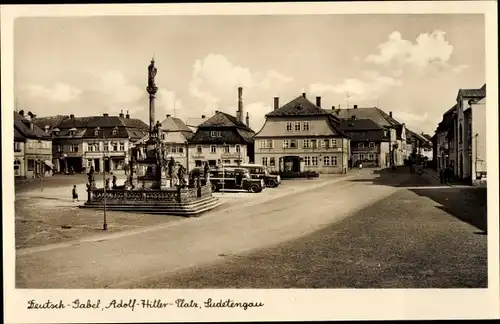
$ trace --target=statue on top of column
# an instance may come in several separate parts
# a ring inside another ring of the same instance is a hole
[[[148,87],[156,87],[155,81],[155,77],[157,73],[157,69],[154,64],[155,63],[154,58],[151,61],[151,63],[148,68]]]

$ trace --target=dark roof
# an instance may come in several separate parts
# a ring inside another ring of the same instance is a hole
[[[188,140],[189,143],[198,144],[224,144],[222,143],[230,144],[248,144],[253,143],[253,139],[254,133],[240,128],[226,128],[221,131],[221,137],[211,137],[211,130],[206,128],[201,130],[199,127],[193,137]]]
[[[226,127],[234,127],[254,133],[255,132],[240,121],[235,117],[223,112],[217,112],[216,114],[207,120],[202,123],[198,125],[198,129],[203,128]]]
[[[317,106],[313,103],[303,96],[300,96],[296,98],[277,109],[267,114],[266,117],[279,116],[305,116],[324,115],[328,113],[325,110]]]
[[[459,89],[458,96],[460,96],[470,98],[482,98],[486,97],[486,84],[485,84],[479,89]]]
[[[14,136],[26,138],[37,139],[51,140],[51,136],[39,127],[32,121],[25,118],[18,113],[14,111]],[[31,126],[29,126],[32,125],[32,129]],[[17,135],[16,133],[17,130]]]
[[[60,130],[56,138],[95,138],[94,130],[98,127],[104,130],[104,137],[109,138],[123,138],[140,139],[145,135],[149,127],[149,126],[139,119],[135,119],[116,116],[100,116],[78,117],[72,117],[59,115],[50,117],[36,118],[36,123],[43,126],[47,125],[51,126],[51,129],[57,128]],[[75,130],[75,134],[71,134],[71,130]],[[116,132],[113,136],[113,130],[116,129]],[[98,136],[103,136],[101,132]]]
[[[348,131],[352,131],[373,130],[382,130],[383,128],[370,119],[357,119],[355,120],[342,120],[340,124],[341,129],[347,132]]]
[[[353,115],[356,119],[367,119],[371,120],[380,126],[386,127],[389,126],[397,126],[402,125],[389,115],[379,108],[375,107],[371,107],[367,108],[357,108],[347,109],[325,110],[329,113],[341,119],[347,119],[352,120]]]
[[[15,127],[14,130],[14,140],[17,141],[24,141],[25,139],[25,138]]]

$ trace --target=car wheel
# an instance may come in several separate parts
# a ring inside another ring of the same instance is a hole
[[[268,186],[273,188],[277,187],[277,182],[273,180],[271,180],[268,182]]]
[[[212,184],[212,192],[217,192],[218,190],[217,186],[214,184]]]
[[[252,185],[251,187],[250,185],[249,191],[253,193],[257,193],[261,191],[261,189],[256,185]]]

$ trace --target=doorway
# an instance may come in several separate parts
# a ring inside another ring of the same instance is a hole
[[[284,156],[283,159],[284,172],[299,172],[300,170],[300,157],[298,156]]]
[[[100,160],[98,159],[94,159],[94,171],[98,173],[100,172]]]
[[[108,158],[107,157],[104,161],[104,171],[106,172],[110,172],[110,159]]]

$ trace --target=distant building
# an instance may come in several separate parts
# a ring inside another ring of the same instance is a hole
[[[454,132],[454,120],[456,112],[456,105],[455,105],[443,114],[442,121],[439,123],[435,133],[436,135],[436,159],[437,169],[440,170],[445,168],[450,167],[454,168],[455,162],[454,145],[455,141]]]
[[[30,178],[42,176],[51,176],[53,167],[52,160],[52,137],[35,124],[33,120],[34,115],[24,116],[24,112],[20,110],[20,113],[14,112],[14,174],[16,178]]]
[[[238,106],[235,117],[223,112],[216,111],[214,116],[203,121],[197,125],[195,133],[192,138],[188,140],[189,168],[200,167],[207,163],[211,166],[215,166],[221,163],[246,163],[253,162],[254,152],[254,142],[253,138],[255,133],[249,126],[249,121],[248,112],[244,121],[243,116],[243,87],[238,87]],[[190,125],[188,119],[188,127],[194,127]]]
[[[350,138],[351,161],[353,166],[361,163],[364,167],[382,167],[390,166],[390,161],[389,156],[388,145],[383,145],[389,141],[389,130],[380,126],[370,119],[354,119],[350,120],[341,120],[341,128]]]
[[[350,147],[350,142],[349,138],[340,127],[340,120],[321,108],[321,97],[316,97],[316,104],[309,101],[305,93],[282,106],[279,105],[279,98],[274,98],[274,110],[267,114],[265,122],[262,128],[255,136],[255,159],[257,163],[268,166],[272,170],[290,172],[315,171],[322,173],[347,173]]]
[[[160,139],[163,145],[164,152],[166,152],[168,160],[172,157],[173,159],[187,169],[189,165],[188,144],[188,140],[192,138],[194,134],[192,130],[180,119],[167,114],[165,119],[161,122],[160,131]],[[149,133],[140,140],[133,144],[133,146],[147,145],[146,144],[149,138]]]
[[[408,145],[407,150],[410,155],[414,154],[423,158],[427,158],[428,162],[433,160],[433,146],[431,138],[429,135],[419,134],[408,129],[406,129],[406,135]]]
[[[124,115],[122,111],[118,116],[110,116],[106,112],[101,116],[79,117],[71,116],[36,118],[36,124],[42,127],[48,126],[47,130],[52,134],[54,144],[53,149],[55,160],[54,166],[56,171],[61,172],[68,171],[81,172],[93,166],[96,172],[122,170],[129,158],[129,147],[131,143],[140,139],[146,134],[149,126],[139,119],[132,119],[128,113]]]
[[[333,115],[341,119],[346,120],[368,119],[371,120],[388,131],[388,136],[386,140],[381,143],[381,154],[385,155],[385,161],[389,161],[389,165],[393,162],[396,166],[403,165],[405,160],[408,156],[406,140],[406,127],[404,123],[400,123],[392,117],[392,112],[386,113],[378,107],[364,108],[359,108],[355,104],[351,109],[335,109],[335,107],[327,111]]]

